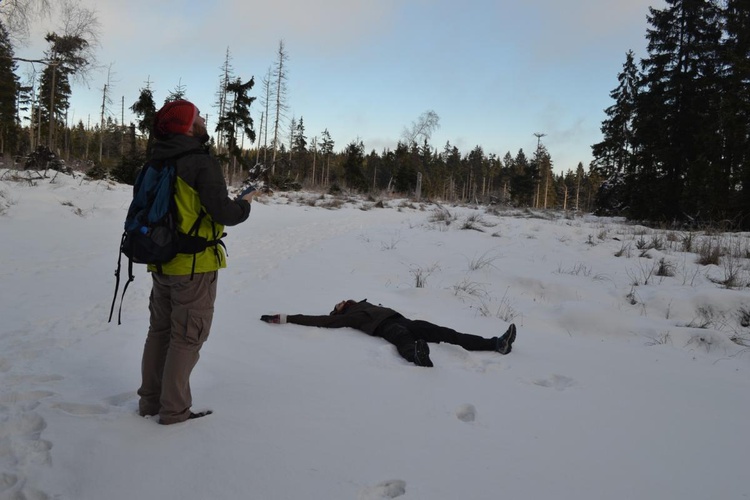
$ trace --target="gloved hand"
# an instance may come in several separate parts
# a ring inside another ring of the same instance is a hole
[[[258,190],[255,186],[251,185],[250,185],[246,187],[237,195],[236,199],[238,200],[244,198],[249,194],[254,192]]]
[[[274,315],[262,315],[260,319],[265,322],[275,324],[282,324],[286,323],[286,314],[276,314]]]

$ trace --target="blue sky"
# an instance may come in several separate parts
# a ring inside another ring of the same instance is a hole
[[[542,140],[552,155],[555,171],[575,169],[579,161],[587,168],[591,158],[590,146],[601,139],[600,128],[627,51],[632,49],[638,59],[645,55],[648,6],[663,8],[663,1],[637,0],[537,0],[524,2],[504,0],[342,0],[250,2],[244,0],[194,1],[168,1],[136,0],[125,2],[81,0],[97,11],[103,32],[98,57],[103,70],[91,75],[87,84],[75,85],[70,114],[76,120],[97,121],[108,67],[112,68],[112,101],[108,112],[119,120],[124,96],[126,123],[134,119],[127,109],[137,98],[139,89],[150,79],[158,103],[181,82],[189,96],[212,121],[220,71],[228,47],[236,76],[246,79],[255,76],[256,85],[251,95],[261,95],[261,80],[275,60],[279,42],[283,38],[288,56],[288,117],[303,118],[309,142],[327,127],[339,151],[352,141],[361,139],[367,151],[394,148],[404,129],[430,109],[440,116],[440,127],[429,142],[441,151],[448,141],[466,154],[479,144],[487,154],[532,153],[536,145],[535,133],[547,134]],[[38,57],[45,44],[36,42],[16,51],[20,57]],[[37,34],[58,29],[53,20],[38,24]],[[256,128],[260,125],[260,98],[252,110]]]

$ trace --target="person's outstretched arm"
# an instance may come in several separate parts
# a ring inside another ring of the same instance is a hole
[[[350,326],[345,315],[330,315],[316,316],[297,314],[292,315],[280,314],[275,314],[271,315],[262,315],[260,319],[268,323],[275,324],[282,324],[289,323],[307,326],[311,326],[329,328],[338,328]]]

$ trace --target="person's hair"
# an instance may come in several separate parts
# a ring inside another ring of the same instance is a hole
[[[330,315],[343,314],[349,306],[358,303],[354,300],[349,299],[345,301],[344,305],[341,310],[342,311],[337,311],[335,305],[334,308],[330,313]]]

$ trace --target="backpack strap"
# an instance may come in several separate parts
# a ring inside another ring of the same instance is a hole
[[[121,261],[122,253],[121,249],[126,236],[124,232],[121,241],[120,246],[120,250],[118,254],[117,266],[115,272],[116,281],[113,299],[111,306],[108,323],[112,321],[113,314],[120,282]]]
[[[117,265],[115,272],[116,282],[114,294],[109,316],[108,323],[112,321],[113,314],[120,282],[121,263],[122,251],[119,251]],[[118,314],[118,325],[122,324],[121,323],[122,300],[130,282],[134,281],[133,269],[132,267],[133,263],[131,259],[128,259],[128,280],[125,285],[122,292]],[[120,250],[127,234],[124,232],[121,241]]]
[[[120,307],[118,313],[118,325],[121,325],[121,320],[122,304],[125,293],[130,283],[134,281],[133,268],[133,263],[132,259],[129,259],[128,266],[128,280],[125,284],[121,297],[120,303]]]

